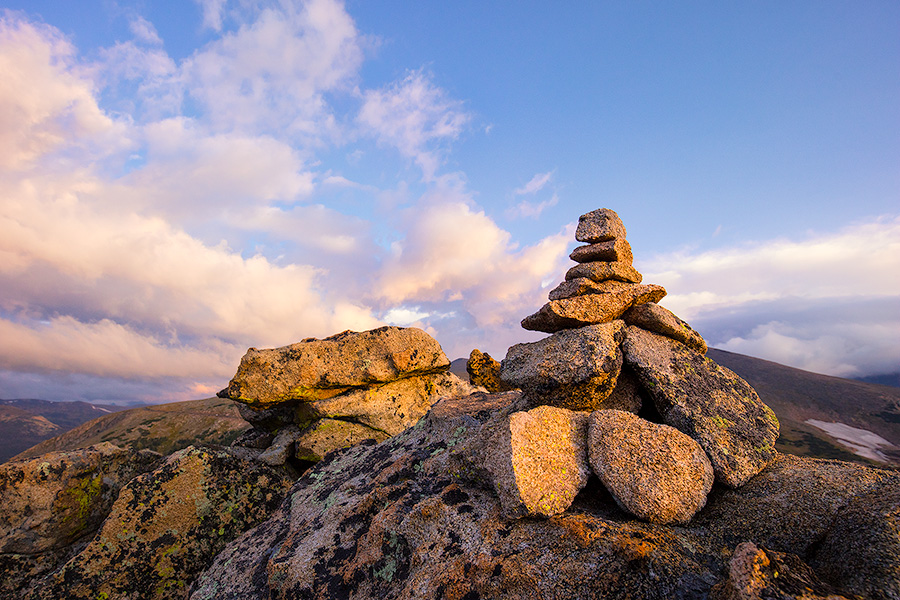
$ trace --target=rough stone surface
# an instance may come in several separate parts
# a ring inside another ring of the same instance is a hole
[[[153,468],[161,457],[156,452],[124,449],[106,442],[79,450],[54,452],[32,459],[9,462],[0,465],[0,573],[0,594],[14,594],[26,578],[33,578],[57,566],[73,545],[94,533],[106,517],[121,487],[137,475]]]
[[[496,493],[460,475],[454,457],[493,418],[516,402],[517,392],[441,400],[416,427],[377,445],[361,445],[328,456],[295,484],[281,509],[272,513],[272,518],[229,545],[195,583],[191,600],[259,600],[271,598],[354,599],[471,598],[511,599],[527,598],[686,600],[709,597],[712,586],[728,577],[731,549],[748,540],[775,552],[793,553],[807,562],[840,511],[855,497],[877,489],[900,488],[900,473],[856,464],[779,455],[766,469],[738,490],[715,485],[704,508],[686,526],[658,525],[637,520],[623,513],[593,477],[568,510],[549,519],[504,519]],[[887,573],[869,584],[886,598],[897,578]],[[867,533],[850,530],[846,543],[850,547]],[[900,560],[890,548],[885,548],[885,560]]]
[[[592,262],[588,263],[580,263],[570,268],[565,275],[565,279],[568,280],[579,278],[587,278],[599,282],[610,280],[615,280],[630,283],[640,283],[642,280],[642,276],[634,267],[627,263],[621,262]]]
[[[832,588],[820,581],[815,572],[796,555],[761,549],[751,542],[742,542],[736,549],[729,563],[729,573],[727,579],[714,587],[710,595],[710,600],[847,600],[845,596],[836,594]]]
[[[737,375],[681,343],[630,325],[622,345],[626,363],[634,370],[642,385],[652,399],[664,422],[698,441],[711,460],[717,480],[733,488],[742,485],[766,466],[775,456],[774,444],[778,436],[779,426],[776,416],[759,398],[753,388]]]
[[[642,409],[645,399],[642,394],[640,384],[633,372],[630,368],[623,364],[621,369],[615,386],[609,397],[605,399],[600,408],[613,409],[621,410],[637,414]]]
[[[662,286],[617,284],[619,282],[606,282],[604,286],[605,292],[551,300],[537,312],[523,319],[521,325],[525,329],[550,333],[597,323],[604,323],[617,319],[631,306],[638,303],[660,300],[666,293]]]
[[[300,428],[295,425],[290,425],[281,429],[274,438],[271,443],[258,457],[259,460],[271,466],[276,466],[285,465],[289,459],[294,457],[295,441],[300,435]]]
[[[884,483],[875,488],[852,499],[839,513],[808,564],[816,568],[824,580],[866,598],[883,598],[900,599],[900,486]]]
[[[626,230],[620,218],[613,210],[601,208],[580,216],[575,236],[577,241],[592,243],[601,242],[613,239],[626,237]]]
[[[534,404],[547,404],[575,410],[594,410],[600,407],[614,389],[622,362],[622,354],[619,346],[623,338],[624,324],[621,320],[562,331],[536,342],[515,345],[508,350],[506,358],[501,362],[501,378],[510,385],[522,389],[526,397]]]
[[[622,317],[626,324],[640,327],[649,331],[669,337],[682,343],[702,354],[707,353],[707,344],[700,334],[669,310],[653,302],[637,304],[627,310]]]
[[[448,371],[399,379],[385,384],[352,390],[331,398],[298,404],[294,418],[295,422],[307,422],[314,419],[325,418],[338,419],[358,423],[390,435],[395,435],[417,422],[437,400],[443,397],[466,395],[472,391],[472,387]]]
[[[344,332],[322,340],[309,340],[279,348],[262,350],[251,348],[243,357],[237,372],[220,396],[237,400],[256,408],[264,409],[281,402],[294,400],[313,401],[329,398],[353,388],[389,382],[403,377],[448,369],[449,362],[436,340],[423,331],[415,328],[384,327],[364,332]]]
[[[507,517],[534,516],[548,517],[564,512],[587,482],[590,471],[588,464],[586,447],[588,414],[550,406],[540,406],[530,410],[498,415],[460,454],[475,478],[496,490],[504,513]]]
[[[697,442],[674,428],[649,422],[629,412],[614,410],[599,410],[590,415],[588,439],[588,454],[591,467],[622,508],[642,519],[657,523],[687,523],[705,504],[713,483],[713,470],[708,458]]]
[[[283,476],[255,461],[241,461],[224,452],[190,447],[171,455],[154,471],[136,477],[123,488],[103,526],[87,546],[60,569],[32,587],[29,593],[19,597],[44,600],[115,598],[164,599],[185,598],[189,584],[231,540],[269,516],[280,503],[290,483]]]
[[[321,460],[328,452],[349,447],[367,440],[382,441],[390,436],[386,433],[361,424],[343,420],[331,419],[320,419],[300,432],[295,442],[295,456],[298,460],[315,462]]]
[[[628,264],[632,264],[633,260],[633,256],[630,244],[623,238],[576,247],[570,255],[570,259],[576,262],[582,263],[599,261],[608,262],[620,262]]]
[[[467,362],[466,367],[469,377],[469,382],[474,386],[483,388],[492,393],[496,393],[510,390],[513,388],[500,379],[500,363],[494,359],[488,354],[484,353],[477,349],[473,349]]]

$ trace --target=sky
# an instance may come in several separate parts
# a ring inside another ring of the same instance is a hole
[[[622,216],[643,282],[664,285],[669,295],[661,301],[717,347],[825,374],[848,377],[900,372],[900,3],[890,1],[626,2],[431,2],[302,0],[0,0],[0,396],[107,402],[165,402],[206,397],[225,387],[245,351],[389,324],[424,328],[453,360],[478,348],[501,360],[510,345],[544,337],[520,328],[519,320],[538,309],[569,267],[578,215],[606,206]]]

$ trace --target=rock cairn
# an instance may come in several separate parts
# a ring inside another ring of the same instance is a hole
[[[583,244],[569,255],[577,264],[566,273],[565,281],[549,293],[549,302],[522,321],[523,328],[552,334],[543,340],[512,346],[501,364],[501,380],[523,391],[521,411],[502,415],[466,450],[474,470],[491,481],[508,516],[549,516],[564,511],[585,484],[589,472],[595,473],[621,508],[645,520],[663,523],[685,523],[704,506],[714,480],[736,489],[762,470],[774,457],[779,421],[747,382],[705,356],[707,345],[699,333],[657,302],[667,293],[661,286],[641,284],[642,276],[632,265],[632,253],[622,221],[613,210],[601,209],[580,216],[575,238]]]
[[[271,466],[289,465],[302,468],[320,460],[330,451],[351,446],[370,439],[380,442],[415,424],[437,400],[443,397],[468,394],[472,388],[449,371],[450,363],[437,341],[419,328],[382,327],[371,331],[357,332],[348,331],[323,339],[309,338],[297,343],[274,349],[249,349],[242,359],[236,374],[218,396],[235,400],[242,415],[254,427],[234,443]]]

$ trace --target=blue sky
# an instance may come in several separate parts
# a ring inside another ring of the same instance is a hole
[[[153,2],[0,1],[0,198],[0,383],[3,397],[165,401],[207,396],[224,386],[248,346],[269,347],[387,323],[424,327],[454,359],[478,347],[501,359],[509,345],[539,337],[518,327],[520,319],[537,309],[568,267],[576,217],[598,207],[619,212],[646,282],[664,284],[670,295],[661,302],[689,321],[715,346],[841,377],[896,372],[900,363],[900,62],[900,6],[895,2],[620,3],[239,1]]]

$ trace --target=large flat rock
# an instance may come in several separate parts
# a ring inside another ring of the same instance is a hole
[[[522,320],[522,327],[529,330],[553,333],[561,330],[582,327],[586,325],[608,322],[617,319],[632,305],[645,302],[654,302],[662,298],[666,292],[662,286],[651,285],[626,284],[618,282],[607,281],[602,289],[607,291],[551,300],[535,313]]]
[[[622,320],[561,331],[536,342],[513,345],[501,363],[501,377],[503,381],[522,390],[525,395],[532,403],[558,406],[574,410],[593,410],[600,408],[615,388],[622,361],[622,354],[619,346],[624,334],[624,324]]]
[[[346,332],[321,340],[308,340],[280,348],[260,350],[252,348],[244,355],[237,372],[228,385],[219,395],[239,401],[257,409],[265,409],[282,402],[322,400],[341,394],[352,388],[382,384],[413,375],[449,369],[449,361],[437,341],[419,328],[382,327],[374,330],[362,332]]]
[[[752,387],[734,373],[681,343],[634,326],[628,326],[622,346],[626,364],[633,369],[665,422],[698,441],[712,462],[717,480],[731,487],[739,487],[765,467],[775,455],[774,445],[779,433],[777,417],[760,399]]]
[[[602,242],[576,247],[570,255],[571,260],[581,263],[600,261],[611,262],[621,262],[627,264],[632,264],[633,260],[633,254],[629,243],[623,238],[619,238]]]
[[[623,262],[589,262],[578,264],[570,268],[565,275],[565,279],[568,280],[584,277],[599,282],[610,280],[614,280],[632,283],[640,283],[642,280],[642,276],[631,264]]]

